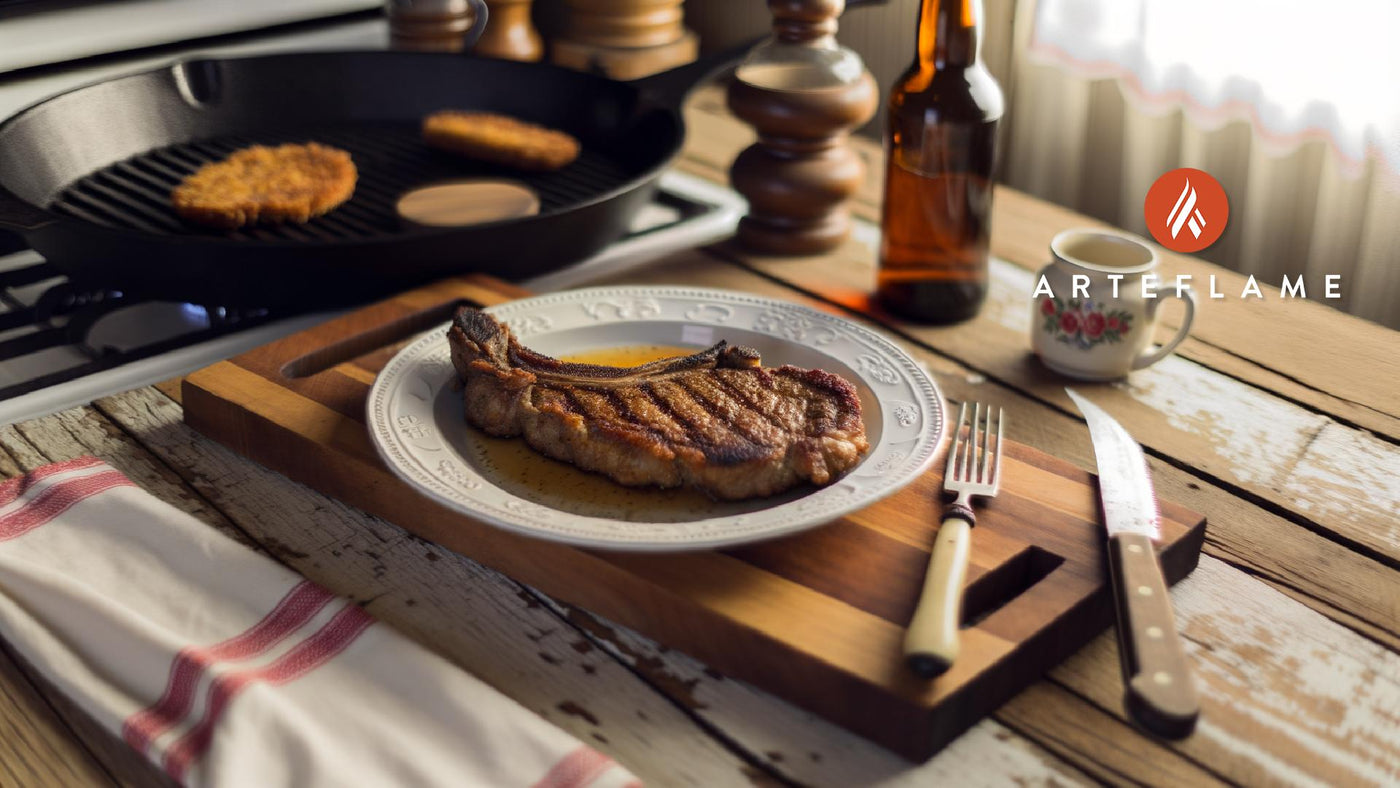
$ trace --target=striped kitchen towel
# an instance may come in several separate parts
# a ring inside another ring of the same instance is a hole
[[[639,785],[622,767],[371,617],[358,606],[304,579],[135,487],[125,476],[100,460],[88,457],[47,466],[0,484],[0,635],[66,695],[181,784],[233,786],[594,786],[598,788]]]

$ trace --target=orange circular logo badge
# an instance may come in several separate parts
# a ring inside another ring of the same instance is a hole
[[[1229,212],[1228,200],[1221,184],[1205,171],[1192,168],[1179,168],[1161,175],[1149,190],[1145,202],[1145,216],[1146,224],[1155,240],[1163,246],[1175,252],[1192,253],[1204,249],[1219,239],[1227,223]]]

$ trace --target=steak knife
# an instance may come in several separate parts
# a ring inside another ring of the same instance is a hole
[[[1096,458],[1103,513],[1108,536],[1108,560],[1117,616],[1117,627],[1125,685],[1125,705],[1129,715],[1147,730],[1163,738],[1182,739],[1192,732],[1199,714],[1199,702],[1193,679],[1176,627],[1166,585],[1152,542],[1159,538],[1159,511],[1143,449],[1115,419],[1068,387],[1066,391],[1086,418]]]

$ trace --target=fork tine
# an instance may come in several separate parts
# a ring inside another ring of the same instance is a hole
[[[963,459],[962,473],[960,477],[961,481],[973,481],[976,468],[976,458],[978,426],[981,414],[981,402],[974,402],[972,417],[969,428],[968,440]]]
[[[978,422],[972,436],[975,443],[972,465],[969,472],[969,480],[976,483],[980,482],[979,473],[982,459],[984,455],[982,449],[986,426],[986,412],[980,414],[981,418]]]
[[[967,402],[960,403],[958,418],[955,428],[952,434],[952,443],[949,449],[945,479],[956,479],[958,470],[957,455],[962,443],[962,428],[966,418]]]
[[[999,485],[999,480],[1004,452],[1003,442],[1004,420],[1004,408],[1000,408],[998,416],[998,423],[995,464],[990,482],[995,486]]]
[[[992,454],[991,443],[991,429],[994,413],[993,407],[989,405],[987,411],[987,422],[983,434],[983,444],[981,456],[981,465],[978,476],[979,483],[990,484],[992,480],[990,475]],[[1000,425],[1000,410],[999,408],[995,411]],[[998,443],[997,450],[1001,447]]]

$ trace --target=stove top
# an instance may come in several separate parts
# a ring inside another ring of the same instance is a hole
[[[22,254],[0,259],[0,378],[0,401],[170,350],[270,322],[275,316],[264,309],[229,310],[222,307],[150,301],[115,290],[86,288],[72,282],[35,254]]]
[[[35,253],[28,250],[0,257],[0,425],[78,405],[108,394],[174,377],[323,321],[340,312],[294,313],[150,300],[133,293],[87,287],[67,279]],[[731,191],[691,176],[673,172],[664,174],[656,198],[636,216],[629,236],[589,259],[521,284],[539,292],[571,287],[606,274],[645,264],[670,252],[710,242],[731,233],[742,211],[742,201]]]

